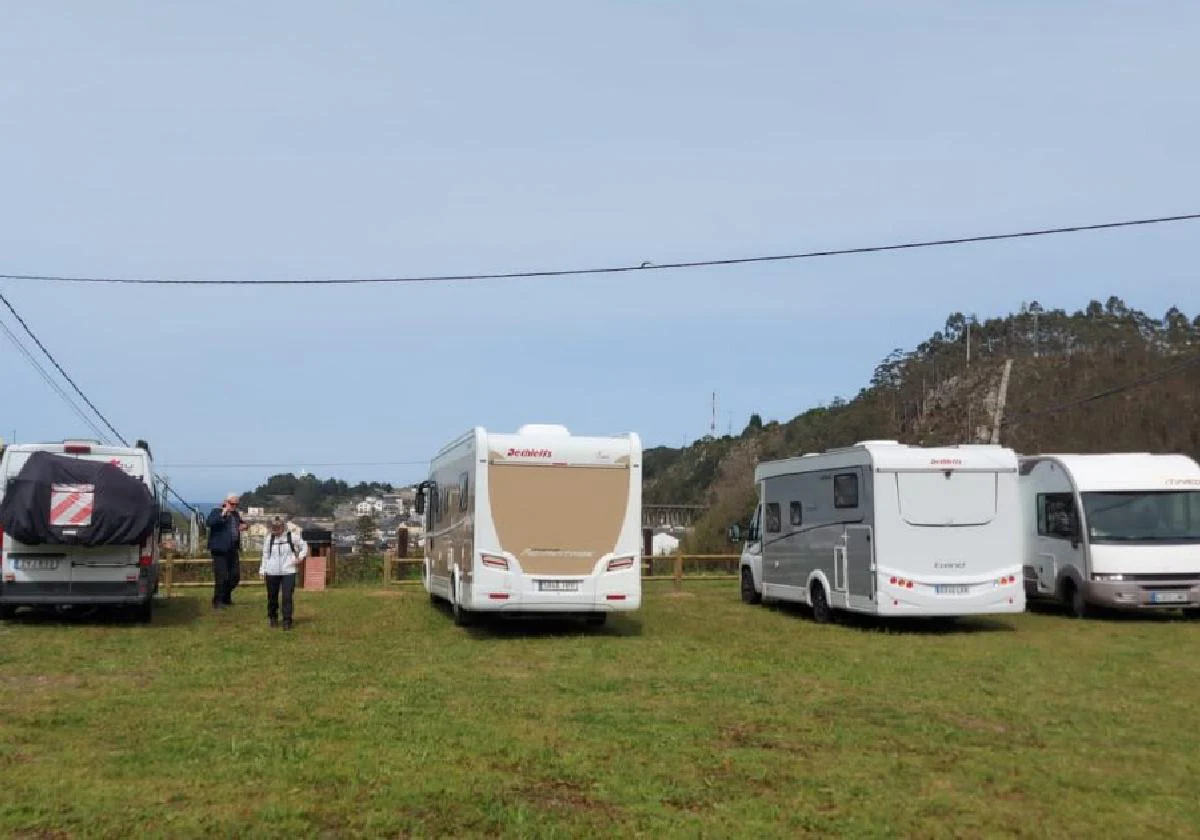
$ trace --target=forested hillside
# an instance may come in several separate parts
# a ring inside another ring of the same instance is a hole
[[[352,486],[341,480],[335,479],[322,480],[310,475],[279,474],[270,477],[263,485],[241,496],[242,509],[254,506],[264,507],[295,516],[327,517],[332,515],[335,507],[341,503],[366,496],[393,492],[393,486],[387,483],[371,482]]]
[[[850,400],[837,399],[786,422],[763,422],[756,415],[740,435],[704,439],[684,449],[652,448],[645,455],[645,502],[707,504],[712,508],[693,533],[689,550],[729,551],[723,535],[726,524],[749,513],[753,503],[752,472],[757,461],[881,438],[926,445],[987,441],[991,436],[998,392],[1007,360],[1012,362],[999,441],[1021,452],[1133,450],[1183,452],[1200,457],[1200,322],[1173,308],[1160,318],[1151,317],[1114,297],[1104,303],[1093,301],[1080,311],[1044,310],[1035,302],[1008,316],[977,322],[955,312],[941,328],[912,351],[895,350],[880,362],[870,383]]]

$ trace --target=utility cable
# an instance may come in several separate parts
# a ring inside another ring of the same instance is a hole
[[[96,277],[37,274],[0,274],[0,279],[44,282],[145,285],[235,286],[252,285],[260,286],[393,284],[518,279],[610,274],[695,268],[796,260],[939,247],[1159,224],[1200,219],[1200,213],[1185,214],[1081,225],[1064,226],[1006,233],[917,241],[904,243],[771,255],[665,263],[643,262],[639,264],[575,269],[524,271],[520,272],[361,278],[313,278],[250,280],[243,279],[209,280],[165,278]]]

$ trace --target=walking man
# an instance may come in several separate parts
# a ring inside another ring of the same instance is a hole
[[[213,608],[217,610],[232,606],[232,592],[240,580],[240,559],[241,533],[246,527],[238,510],[239,497],[231,492],[225,499],[220,508],[212,510],[207,519],[208,535],[208,547],[212,556],[214,580]]]
[[[307,544],[302,540],[294,538],[290,531],[285,531],[283,521],[276,516],[271,525],[270,534],[264,542],[263,553],[259,573],[265,580],[268,600],[267,607],[270,627],[279,626],[280,597],[282,594],[282,626],[285,631],[293,629],[293,599],[296,586],[297,565],[307,556]]]

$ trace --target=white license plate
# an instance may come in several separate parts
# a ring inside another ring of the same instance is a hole
[[[59,563],[58,558],[10,558],[10,562],[14,571],[48,571],[57,570]]]
[[[1168,591],[1164,592],[1152,592],[1150,596],[1151,603],[1186,603],[1188,600],[1188,593],[1183,591]]]
[[[579,581],[552,580],[540,580],[538,583],[538,590],[545,592],[577,592],[579,588]]]
[[[971,591],[970,585],[935,585],[935,590],[936,594],[945,595],[968,595]]]

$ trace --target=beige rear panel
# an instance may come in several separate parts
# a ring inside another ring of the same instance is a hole
[[[628,468],[491,464],[488,470],[492,517],[501,546],[516,556],[526,574],[577,575],[591,574],[600,557],[613,551],[620,537],[629,498],[630,472]]]

